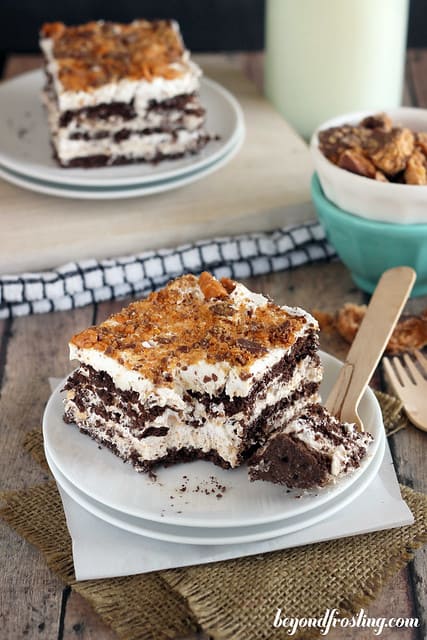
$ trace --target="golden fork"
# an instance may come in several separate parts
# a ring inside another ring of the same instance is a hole
[[[419,366],[417,367],[414,360],[407,354],[403,355],[404,367],[400,357],[386,358],[383,359],[383,364],[386,375],[390,384],[401,401],[404,409],[410,421],[418,428],[427,432],[427,360],[417,349],[413,354]]]

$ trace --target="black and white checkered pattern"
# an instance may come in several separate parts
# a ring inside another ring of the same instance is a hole
[[[0,318],[4,318],[80,307],[93,303],[131,295],[145,296],[150,292],[161,287],[168,281],[185,273],[199,273],[204,270],[209,270],[218,278],[226,276],[234,280],[278,271],[331,258],[336,254],[326,241],[323,229],[315,222],[298,226],[278,229],[271,232],[248,234],[200,241],[170,249],[147,251],[137,255],[103,260],[92,259],[69,263],[51,271],[39,273],[28,273],[0,277]]]

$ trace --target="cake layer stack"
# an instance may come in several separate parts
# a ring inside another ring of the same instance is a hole
[[[66,167],[96,167],[145,161],[156,162],[197,152],[210,140],[204,128],[205,113],[198,96],[201,69],[191,61],[189,52],[185,48],[176,22],[163,20],[151,21],[137,20],[129,24],[122,24],[99,21],[73,27],[66,26],[62,23],[46,23],[41,30],[40,45],[45,58],[46,82],[44,94],[55,157],[60,165]]]
[[[87,329],[73,337],[70,343],[71,357],[79,361],[79,366],[66,382],[65,418],[140,470],[148,470],[159,463],[198,459],[208,459],[223,467],[237,467],[265,442],[269,434],[318,399],[318,389],[322,374],[318,350],[318,325],[311,316],[300,309],[277,306],[264,296],[250,291],[242,284],[226,279],[219,281],[206,272],[199,277],[188,275],[179,278],[144,300],[133,303],[98,326]]]
[[[302,412],[285,422],[276,430],[270,434],[266,442],[252,457],[249,463],[249,475],[251,480],[263,480],[292,487],[311,488],[328,484],[359,467],[373,438],[368,432],[360,432],[353,423],[341,422],[333,416],[320,404],[307,405]]]

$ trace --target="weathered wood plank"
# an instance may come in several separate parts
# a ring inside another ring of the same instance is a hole
[[[374,619],[383,618],[398,617],[411,618],[416,616],[412,602],[412,595],[408,578],[408,573],[407,569],[402,569],[384,588],[381,593],[379,598],[365,611],[366,616]],[[336,629],[327,636],[328,640],[364,640],[375,636],[364,628],[357,629],[347,629],[344,631],[340,629]],[[380,636],[382,640],[419,640],[420,637],[417,628],[411,628],[403,629],[397,628],[393,629],[384,629]]]
[[[41,55],[27,54],[29,55],[21,54],[16,54],[8,58],[5,64],[3,76],[3,79],[11,78],[15,76],[41,67],[43,63],[43,59]]]
[[[427,493],[427,467],[425,462],[427,441],[425,433],[413,427],[395,433],[391,440],[392,453],[398,477],[401,482],[419,491]],[[417,552],[414,559],[409,565],[410,579],[415,597],[415,605],[421,626],[421,638],[427,638],[427,551],[425,547]]]
[[[409,67],[409,58],[408,55],[405,64],[405,79],[403,88],[402,103],[403,106],[413,106],[413,100],[411,94],[412,88],[409,84],[408,76],[410,72]]]
[[[427,81],[426,77],[427,61],[427,50],[416,49],[408,52],[406,75],[408,86],[413,106],[422,107],[427,107]]]
[[[2,388],[1,388],[5,366],[7,350],[7,344],[9,337],[12,323],[11,320],[0,320],[0,399],[2,392]]]
[[[77,637],[80,640],[117,640],[117,636],[103,621],[93,610],[89,603],[79,594],[72,591],[67,601],[65,615],[63,625],[63,635],[57,640],[76,640]]]
[[[391,444],[398,477],[405,484],[425,493],[427,492],[427,467],[425,463],[426,442],[426,434],[413,428],[396,433],[392,439]],[[412,104],[422,108],[427,108],[427,50],[413,50],[408,53],[406,79]],[[417,615],[421,621],[420,638],[427,638],[427,551],[425,548],[418,551],[409,568],[411,583],[415,598],[415,604]],[[425,297],[411,300],[407,307],[409,312],[418,313],[427,307],[427,298]]]
[[[46,475],[21,447],[25,433],[40,424],[44,407],[50,392],[48,376],[61,376],[71,368],[68,361],[67,342],[69,336],[89,323],[91,312],[90,308],[77,311],[14,319],[4,353],[3,385],[0,401],[0,487],[4,489],[14,489],[32,485],[45,479]],[[63,585],[47,567],[41,555],[2,521],[0,539],[0,556],[3,560],[0,578],[0,609],[2,617],[0,624],[0,636],[6,638],[57,638],[62,598]]]
[[[112,314],[118,312],[127,305],[134,300],[139,298],[126,297],[122,299],[102,302],[97,305],[96,312],[96,323],[102,322],[108,317]]]
[[[115,640],[117,636],[102,620],[94,611],[87,601],[77,593],[71,592],[66,603],[63,620],[63,636],[57,640],[72,640],[77,637],[83,640]],[[91,307],[93,316],[92,322],[98,323],[103,321],[111,314],[118,311],[129,303],[130,299],[116,301],[107,301]]]
[[[278,304],[297,305],[307,309],[316,307],[326,311],[332,311],[341,306],[344,301],[363,302],[363,294],[354,284],[347,269],[338,261],[327,261],[312,265],[305,265],[291,270],[254,277],[246,280],[249,286],[271,296]]]

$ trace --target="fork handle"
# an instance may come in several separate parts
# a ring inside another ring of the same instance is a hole
[[[346,360],[333,387],[325,404],[328,411],[343,421],[354,422],[357,415],[357,407],[361,397],[377,366],[408,298],[416,277],[415,270],[403,266],[390,269],[383,273],[373,294],[362,322],[347,356]]]

